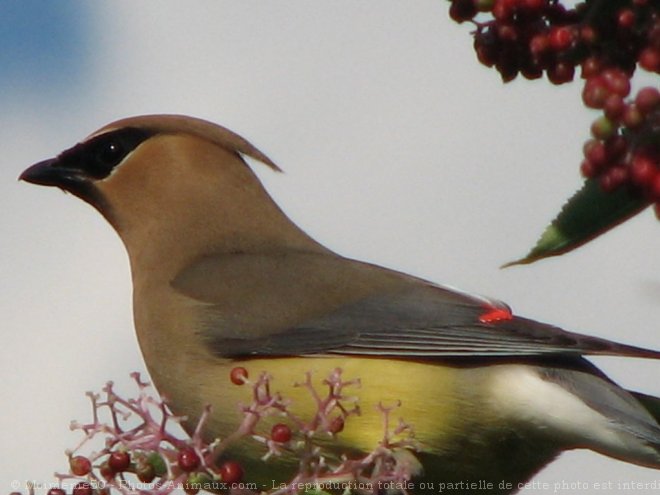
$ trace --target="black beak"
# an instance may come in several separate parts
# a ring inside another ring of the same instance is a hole
[[[66,167],[58,163],[58,158],[46,160],[39,162],[25,170],[19,177],[19,180],[23,180],[30,183],[47,186],[55,186],[67,190],[77,189],[85,179],[80,170]]]
[[[55,186],[59,182],[59,178],[61,174],[60,171],[53,166],[57,160],[55,159],[49,159],[36,163],[38,164],[33,165],[27,169],[19,176],[19,180],[23,180],[30,183],[41,185]]]
[[[54,186],[71,193],[77,196],[98,208],[103,201],[100,195],[87,175],[83,170],[69,166],[57,157],[39,162],[26,169],[19,177],[19,179],[33,184],[48,186]]]

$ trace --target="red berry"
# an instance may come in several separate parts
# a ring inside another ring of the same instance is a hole
[[[623,30],[630,30],[634,25],[636,18],[635,14],[633,10],[629,8],[623,8],[618,12],[617,17],[617,23],[619,28]]]
[[[594,166],[598,168],[602,167],[608,160],[608,157],[605,146],[601,141],[595,139],[591,139],[584,144],[583,149],[583,153],[586,159]]]
[[[522,6],[530,12],[539,12],[547,5],[547,0],[522,0]]]
[[[626,167],[622,166],[615,166],[606,171],[600,179],[600,184],[604,191],[609,192],[613,191],[628,180],[628,171]]]
[[[221,465],[218,471],[221,477],[223,482],[227,484],[233,484],[237,483],[242,479],[243,475],[243,469],[239,463],[235,461],[227,461]]]
[[[653,182],[658,173],[655,163],[648,156],[641,154],[637,154],[632,159],[630,169],[631,180],[637,185],[641,187],[649,187]]]
[[[601,70],[602,66],[600,59],[593,57],[589,57],[582,62],[581,69],[582,67],[581,77],[585,79],[589,79],[599,74]]]
[[[650,47],[646,47],[639,55],[639,65],[646,70],[652,72],[656,72],[660,67],[660,53],[657,49]]]
[[[522,75],[527,79],[531,80],[541,78],[543,75],[543,68],[537,63],[531,60],[526,60],[524,64],[520,70]]]
[[[544,33],[539,33],[532,37],[529,43],[529,48],[532,55],[537,57],[547,51],[550,47],[549,41],[547,35]]]
[[[609,91],[603,77],[599,75],[587,79],[583,89],[582,96],[584,104],[589,107],[598,109],[603,108],[606,100],[609,95]]]
[[[612,121],[616,122],[623,114],[626,107],[623,99],[620,95],[616,94],[610,94],[605,101],[603,109],[606,117]]]
[[[477,8],[475,4],[474,0],[453,0],[449,10],[449,14],[452,19],[456,22],[461,23],[472,19],[477,13]]]
[[[70,469],[72,473],[77,476],[84,476],[90,473],[92,468],[91,462],[87,457],[81,456],[75,456],[70,459]]]
[[[233,367],[230,373],[230,378],[231,382],[237,385],[243,385],[247,381],[248,377],[248,371],[243,367]]]
[[[548,35],[551,48],[557,51],[564,51],[570,47],[573,43],[575,39],[573,31],[570,27],[566,26],[560,26],[551,28]]]
[[[111,468],[107,461],[102,464],[101,465],[99,469],[101,475],[105,480],[109,480],[113,479],[116,473],[116,471]]]
[[[493,6],[492,13],[493,17],[498,21],[505,21],[512,17],[513,15],[515,4],[510,0],[496,0]]]
[[[332,419],[329,425],[328,430],[329,432],[333,434],[337,434],[344,430],[344,424],[345,426],[344,418],[341,416],[336,416],[336,417]]]
[[[630,92],[630,81],[629,77],[626,73],[619,69],[609,68],[611,69],[604,70],[601,75],[608,90],[623,97],[627,96]]]
[[[593,163],[588,160],[584,159],[586,160],[583,160],[580,166],[580,171],[583,176],[587,178],[591,178],[596,176],[597,174],[597,169],[593,164]]]
[[[87,482],[78,482],[74,487],[72,491],[72,495],[91,495],[93,494],[93,490],[91,485]]]
[[[128,469],[130,465],[130,453],[123,451],[116,451],[111,453],[108,462],[110,468],[116,472],[122,472]]]
[[[641,89],[640,89],[635,98],[635,103],[637,107],[642,114],[646,114],[656,108],[660,103],[660,91],[653,87],[646,87]]]
[[[633,129],[640,126],[644,121],[644,117],[638,108],[636,104],[628,104],[624,111],[622,119],[621,119],[624,126],[628,128]]]
[[[596,30],[590,25],[585,25],[580,28],[580,40],[587,45],[591,45],[595,44],[598,40],[598,35]]]
[[[569,82],[573,80],[575,70],[574,66],[569,63],[559,62],[554,65],[549,67],[547,71],[547,75],[549,80],[554,84],[561,84]]]
[[[271,432],[271,439],[276,442],[281,443],[285,443],[289,441],[292,436],[292,432],[289,426],[285,424],[280,423],[273,426]]]
[[[66,493],[63,489],[59,488],[52,488],[48,490],[47,495],[66,495]]]
[[[187,472],[191,472],[196,470],[200,465],[200,459],[198,455],[194,449],[190,447],[186,447],[180,450],[177,458],[179,467],[183,470]]]
[[[618,159],[622,157],[628,150],[628,145],[627,141],[625,137],[617,134],[611,137],[605,141],[605,150],[607,161],[613,161]]]
[[[499,39],[508,42],[513,43],[518,40],[518,32],[516,28],[513,24],[507,23],[500,23],[497,27],[497,32]]]

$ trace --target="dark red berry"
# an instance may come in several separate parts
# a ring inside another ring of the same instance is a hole
[[[521,0],[521,6],[525,8],[529,12],[535,12],[539,13],[547,4],[547,0]]]
[[[180,450],[177,458],[179,467],[183,470],[187,472],[191,472],[196,470],[200,465],[200,459],[198,455],[194,449],[190,447],[186,447]]]
[[[584,104],[591,108],[602,109],[607,98],[610,94],[604,79],[602,76],[595,76],[587,79],[583,89],[582,96]]]
[[[522,75],[527,79],[531,80],[541,78],[543,75],[543,68],[537,63],[531,60],[527,60],[520,70]]]
[[[111,468],[107,461],[102,464],[101,465],[99,469],[101,475],[103,479],[107,480],[111,480],[115,476],[117,472]]]
[[[595,44],[598,40],[598,35],[596,30],[590,25],[585,25],[580,28],[580,40],[587,45],[591,45]]]
[[[617,24],[620,29],[625,30],[630,30],[634,25],[636,18],[635,14],[633,10],[629,8],[624,8],[618,12],[617,17]]]
[[[561,84],[569,82],[573,80],[575,68],[572,64],[563,62],[559,62],[554,65],[548,68],[547,72],[548,78],[553,84]]]
[[[633,129],[639,127],[644,121],[644,117],[635,103],[627,105],[622,117],[622,123],[628,128]]]
[[[538,56],[548,51],[550,44],[548,38],[546,34],[542,32],[533,36],[529,43],[529,49],[532,55],[539,57]]]
[[[596,176],[598,171],[596,167],[588,160],[586,159],[581,162],[580,169],[581,174],[586,178],[592,178]]]
[[[608,192],[612,192],[627,181],[629,177],[627,167],[618,165],[613,167],[612,167],[605,172],[600,179],[600,184],[604,191]]]
[[[660,91],[653,87],[647,87],[640,89],[635,98],[635,103],[637,107],[642,114],[646,114],[655,109],[660,103]]]
[[[248,376],[248,371],[243,367],[233,367],[230,373],[230,378],[231,382],[237,385],[242,385],[247,382]]]
[[[650,47],[646,47],[639,55],[639,65],[646,70],[652,72],[657,72],[660,68],[660,53],[657,49]]]
[[[91,485],[87,482],[79,482],[74,486],[72,491],[72,495],[92,495],[93,493],[93,489]]]
[[[566,26],[560,26],[551,28],[548,35],[550,47],[556,51],[564,51],[570,47],[573,43],[575,39],[574,33],[570,27]]]
[[[600,140],[592,139],[587,141],[583,147],[583,152],[585,157],[591,164],[597,168],[601,167],[607,162],[608,158],[605,146]]]
[[[606,157],[608,161],[615,161],[622,157],[628,150],[628,144],[626,139],[624,136],[616,134],[605,141],[605,149]]]
[[[337,434],[343,431],[345,425],[344,418],[341,416],[337,416],[331,420],[329,425],[328,430],[331,434]]]
[[[603,109],[606,117],[612,121],[616,122],[623,114],[626,107],[625,103],[623,99],[620,95],[616,94],[610,94],[605,101]]]
[[[630,80],[628,75],[621,70],[612,68],[603,71],[601,75],[608,90],[623,97],[627,96],[630,92]]]
[[[289,441],[292,436],[292,432],[289,426],[285,424],[280,423],[273,426],[271,432],[271,439],[276,442],[281,443],[285,443]]]
[[[130,465],[130,453],[123,451],[115,451],[110,454],[108,461],[110,468],[117,472],[122,472],[128,469]]]
[[[519,37],[517,28],[513,24],[505,23],[500,23],[497,27],[497,32],[499,39],[505,42],[513,43],[517,41]]]
[[[600,59],[593,57],[589,57],[582,62],[581,67],[582,71],[580,76],[584,79],[589,79],[599,74],[601,70],[602,66]]]
[[[48,490],[47,495],[66,495],[66,493],[63,489],[59,488],[52,488]]]
[[[84,476],[90,473],[92,467],[91,462],[87,457],[83,456],[75,456],[70,459],[70,468],[73,475],[80,476]]]
[[[239,482],[242,478],[244,473],[242,466],[238,462],[234,461],[227,461],[221,465],[218,471],[223,481],[228,484],[234,484]]]
[[[477,7],[474,0],[453,0],[449,10],[449,14],[452,19],[457,22],[460,23],[470,20],[477,14]]]
[[[630,175],[633,183],[641,187],[650,187],[658,173],[655,163],[647,155],[637,154],[632,159],[630,166]]]
[[[495,19],[499,21],[505,21],[513,16],[514,8],[514,3],[510,0],[495,0],[492,11],[492,14]]]

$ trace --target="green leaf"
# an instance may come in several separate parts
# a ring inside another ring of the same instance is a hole
[[[528,264],[544,258],[561,255],[574,249],[590,241],[640,212],[650,204],[648,200],[631,191],[626,187],[620,187],[609,193],[604,191],[596,179],[588,179],[580,190],[566,203],[557,217],[546,229],[530,252],[524,257],[518,260],[506,263],[503,267],[521,264]]]

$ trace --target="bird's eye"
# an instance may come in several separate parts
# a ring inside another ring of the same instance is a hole
[[[83,143],[74,149],[72,154],[87,174],[95,179],[101,179],[106,177],[141,143],[154,134],[143,129],[124,128],[100,135],[87,142]]]
[[[109,140],[106,142],[102,142],[96,154],[96,160],[102,165],[109,167],[113,167],[121,161],[125,154],[122,144],[118,141],[113,140]]]

